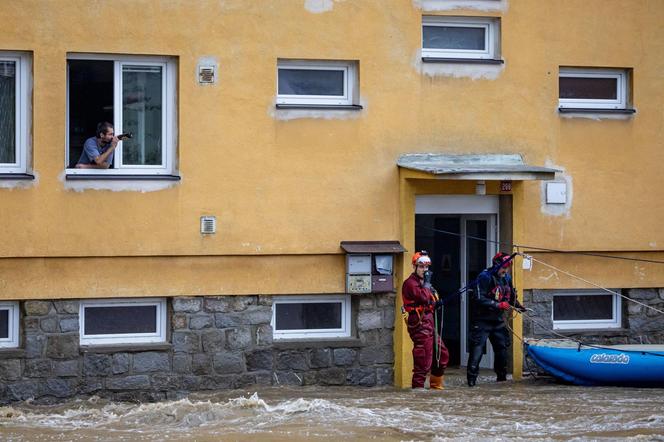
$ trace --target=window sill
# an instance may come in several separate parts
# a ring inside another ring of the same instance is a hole
[[[25,350],[20,348],[0,348],[0,358],[4,359],[9,358],[23,358],[25,355]]]
[[[572,113],[595,114],[632,114],[636,113],[636,109],[631,108],[621,109],[612,109],[590,108],[558,108],[559,113]]]
[[[80,345],[79,350],[80,354],[91,353],[97,353],[102,354],[126,352],[132,353],[134,352],[157,351],[167,351],[172,349],[172,344],[168,343],[156,343],[152,344],[125,344],[103,345]]]
[[[336,339],[330,338],[313,338],[309,339],[297,338],[299,339],[279,340],[273,340],[273,347],[276,349],[292,349],[315,348],[331,348],[354,347],[363,347],[364,345],[360,339],[352,338],[340,338]]]
[[[500,59],[481,59],[459,58],[430,57],[422,57],[422,62],[427,63],[446,63],[469,64],[474,64],[497,65],[504,64],[504,60]]]
[[[153,175],[149,174],[143,175],[126,175],[110,174],[106,175],[102,174],[66,174],[66,181],[82,181],[101,180],[105,181],[109,180],[118,181],[177,181],[181,180],[181,177],[177,175]]]
[[[292,109],[315,110],[361,110],[364,108],[360,105],[327,105],[305,104],[276,104],[276,109]]]
[[[0,180],[34,180],[35,176],[31,174],[25,173],[0,173]]]

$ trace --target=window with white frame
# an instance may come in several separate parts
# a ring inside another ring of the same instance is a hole
[[[274,298],[273,305],[272,327],[274,339],[336,338],[351,337],[351,301],[349,295],[320,295],[318,296],[286,296]]]
[[[495,60],[500,58],[500,22],[498,18],[490,17],[458,17],[436,16],[424,16],[422,20],[422,58],[441,59]]]
[[[596,109],[626,109],[628,104],[628,81],[629,77],[627,69],[561,68],[559,72],[559,108],[564,109],[575,109],[579,108]]]
[[[31,58],[27,53],[0,51],[0,173],[27,173],[27,167],[30,142],[29,136],[30,130],[30,98]]]
[[[0,302],[0,348],[16,348],[19,344],[19,311],[18,302]]]
[[[358,101],[358,86],[357,63],[350,61],[313,61],[279,60],[277,72],[277,105],[328,106],[347,106],[356,105]]]
[[[621,297],[616,294],[598,290],[570,290],[568,291],[557,291],[553,293],[552,308],[553,329],[596,329],[621,328]]]
[[[176,157],[176,60],[171,57],[68,54],[67,137],[67,174],[134,175],[170,175],[174,172]],[[115,149],[109,169],[77,168],[79,161],[84,163],[89,159],[81,156],[86,139],[96,136],[96,129],[99,122],[111,122],[114,126],[115,134],[131,133],[132,137],[123,139]]]
[[[156,299],[129,299],[107,300],[88,300],[80,302],[80,345],[106,345],[144,343],[158,343],[166,341],[166,300],[162,298]]]

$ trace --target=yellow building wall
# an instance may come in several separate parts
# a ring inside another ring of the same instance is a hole
[[[112,2],[25,0],[0,3],[0,49],[33,53],[32,167],[37,179],[25,188],[0,188],[0,298],[11,299],[94,296],[153,296],[182,294],[309,293],[343,292],[343,261],[339,241],[399,239],[412,252],[414,230],[410,220],[415,192],[440,193],[440,184],[425,180],[416,188],[404,185],[395,162],[400,154],[418,152],[473,153],[521,153],[528,163],[560,168],[573,184],[570,210],[556,217],[545,212],[542,184],[528,181],[514,191],[514,242],[553,249],[602,252],[664,260],[663,197],[664,138],[661,128],[664,118],[664,3],[659,0],[509,0],[503,10],[458,9],[428,12],[418,7],[423,1],[377,0],[317,2],[330,8],[316,11],[311,1],[116,0]],[[177,162],[182,181],[167,189],[151,192],[67,189],[64,185],[67,53],[165,55],[177,58]],[[419,59],[422,14],[495,16],[501,19],[503,69],[494,80],[424,74]],[[361,110],[348,117],[283,119],[275,108],[276,66],[278,58],[359,60]],[[632,69],[634,117],[622,119],[563,118],[557,112],[558,66],[621,67]],[[662,266],[611,261],[596,258],[537,254],[538,258],[612,287],[664,287]],[[579,283],[538,266],[523,275],[523,288],[579,287]],[[218,84],[204,87],[197,83],[196,66],[202,56],[219,60]],[[204,237],[199,234],[199,216],[217,215],[218,234]],[[409,343],[397,319],[396,360],[408,360]],[[450,184],[450,192],[473,193],[465,184]],[[397,361],[397,377],[405,380],[407,369]],[[91,264],[99,276],[94,278],[82,270]],[[403,277],[411,270],[404,254]]]

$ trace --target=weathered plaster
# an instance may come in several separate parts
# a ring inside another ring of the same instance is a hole
[[[600,112],[596,113],[560,113],[556,111],[562,118],[571,119],[588,119],[597,121],[608,120],[631,120],[635,114],[620,114],[604,113]]]
[[[268,115],[274,119],[284,121],[300,119],[334,119],[347,120],[360,118],[366,112],[367,104],[366,100],[362,98],[359,102],[363,108],[358,110],[314,109],[280,109],[276,108],[276,102],[272,102],[268,108]]]
[[[39,175],[34,172],[30,172],[35,178],[31,180],[0,180],[0,189],[27,189],[32,188],[37,186],[39,179]]]
[[[559,170],[554,181],[555,182],[565,182],[567,187],[566,190],[566,200],[565,204],[547,204],[546,199],[546,183],[552,181],[542,181],[540,184],[541,206],[541,212],[546,215],[553,216],[565,216],[565,218],[570,219],[573,199],[573,195],[572,176],[566,173],[566,169],[561,166],[553,164],[549,159],[545,163],[546,167],[554,168]],[[561,227],[560,231],[562,236],[564,229]]]
[[[334,2],[340,0],[304,0],[304,7],[308,12],[316,14],[328,12],[333,10],[334,6]]]
[[[470,9],[482,11],[506,11],[508,7],[508,0],[413,0],[414,6],[426,12],[431,11],[445,11],[459,9]]]
[[[163,190],[175,187],[179,185],[181,181],[177,181],[165,180],[161,181],[157,180],[153,181],[131,180],[105,180],[101,178],[97,180],[66,180],[66,173],[62,172],[59,177],[59,181],[63,182],[65,190],[70,190],[78,192],[82,192],[88,190],[105,190],[117,192],[121,191],[144,192],[151,192]]]
[[[473,64],[436,62],[422,62],[421,47],[415,55],[412,64],[415,69],[420,73],[430,77],[442,77],[465,78],[469,78],[473,80],[496,80],[505,68],[505,64]]]

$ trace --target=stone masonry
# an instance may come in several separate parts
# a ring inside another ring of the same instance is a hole
[[[119,345],[98,347],[81,347],[79,343],[79,301],[29,301],[22,303],[21,327],[21,345],[19,349],[0,350],[0,403],[34,398],[46,402],[78,395],[95,395],[121,400],[149,401],[180,397],[191,391],[243,388],[253,385],[352,385],[365,386],[388,385],[393,384],[393,333],[395,314],[395,295],[390,293],[352,297],[354,328],[351,338],[320,341],[274,342],[271,336],[272,296],[175,297],[169,300],[170,324],[169,342],[162,344]]]
[[[556,333],[590,344],[664,344],[664,315],[623,298],[622,303],[622,327],[617,329],[591,330],[556,330]],[[524,294],[525,305],[534,310],[534,314],[539,324],[524,318],[523,337],[532,338],[552,338],[550,331],[553,327],[551,310],[554,291],[544,290],[526,290]],[[621,293],[629,298],[664,311],[664,288],[655,289],[624,289]],[[533,361],[526,361],[531,368],[536,368]]]

